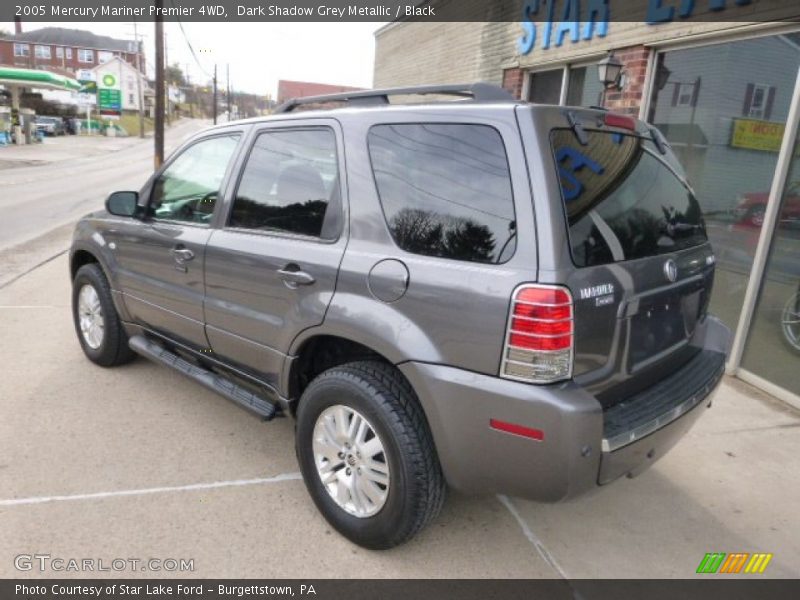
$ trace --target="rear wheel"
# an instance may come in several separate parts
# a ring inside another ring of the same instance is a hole
[[[110,286],[99,264],[93,263],[82,266],[77,272],[73,281],[72,302],[73,318],[77,335],[85,355],[94,363],[107,367],[123,364],[133,359],[135,355],[128,346],[128,338],[123,329],[112,300]]]
[[[785,340],[791,349],[800,353],[800,291],[790,297],[785,305],[782,313],[781,322],[782,332]]]
[[[351,541],[370,549],[385,549],[406,542],[439,514],[445,495],[445,483],[428,427],[413,391],[401,374],[391,365],[370,361],[351,363],[330,369],[316,378],[303,393],[297,413],[296,449],[305,483],[316,505],[332,526]]]

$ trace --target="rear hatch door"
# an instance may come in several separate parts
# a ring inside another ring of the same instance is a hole
[[[692,358],[696,350],[690,342],[698,322],[705,314],[713,278],[713,258],[699,204],[678,163],[664,139],[641,122],[592,110],[581,126],[580,115],[568,114],[563,127],[554,127],[548,132],[553,163],[558,174],[559,194],[568,235],[570,269],[566,269],[566,283],[573,293],[575,318],[574,377],[607,407],[657,382]]]

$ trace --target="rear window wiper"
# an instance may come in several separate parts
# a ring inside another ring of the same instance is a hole
[[[588,137],[582,125],[572,112],[566,112],[566,117],[571,129],[579,143],[584,146],[588,145],[589,142]]]

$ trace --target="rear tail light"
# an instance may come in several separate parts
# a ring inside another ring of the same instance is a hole
[[[508,320],[500,376],[510,379],[535,383],[550,383],[570,378],[572,373],[574,330],[572,295],[566,287],[527,284],[515,289]]]

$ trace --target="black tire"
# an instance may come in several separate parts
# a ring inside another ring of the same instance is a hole
[[[375,361],[348,363],[323,372],[304,391],[297,410],[296,451],[306,486],[320,512],[337,531],[356,544],[371,549],[387,549],[408,541],[439,514],[445,498],[446,486],[427,422],[413,390],[399,371],[391,365]],[[314,428],[318,418],[325,409],[335,405],[343,405],[356,410],[367,419],[383,443],[391,478],[384,506],[374,516],[358,517],[350,514],[338,505],[323,484],[315,463],[312,444]]]
[[[766,209],[765,205],[758,205],[750,207],[746,214],[746,218],[749,223],[754,226],[761,227],[763,224],[764,217]]]
[[[72,298],[72,307],[73,319],[77,336],[85,355],[94,363],[104,367],[112,367],[130,362],[136,355],[128,346],[128,338],[123,328],[113,303],[110,287],[101,267],[94,262],[83,266],[78,270],[73,281]],[[78,300],[81,289],[88,285],[95,289],[102,312],[102,318],[104,322],[104,329],[101,342],[98,347],[94,348],[90,345],[81,330],[79,314],[79,304]]]

